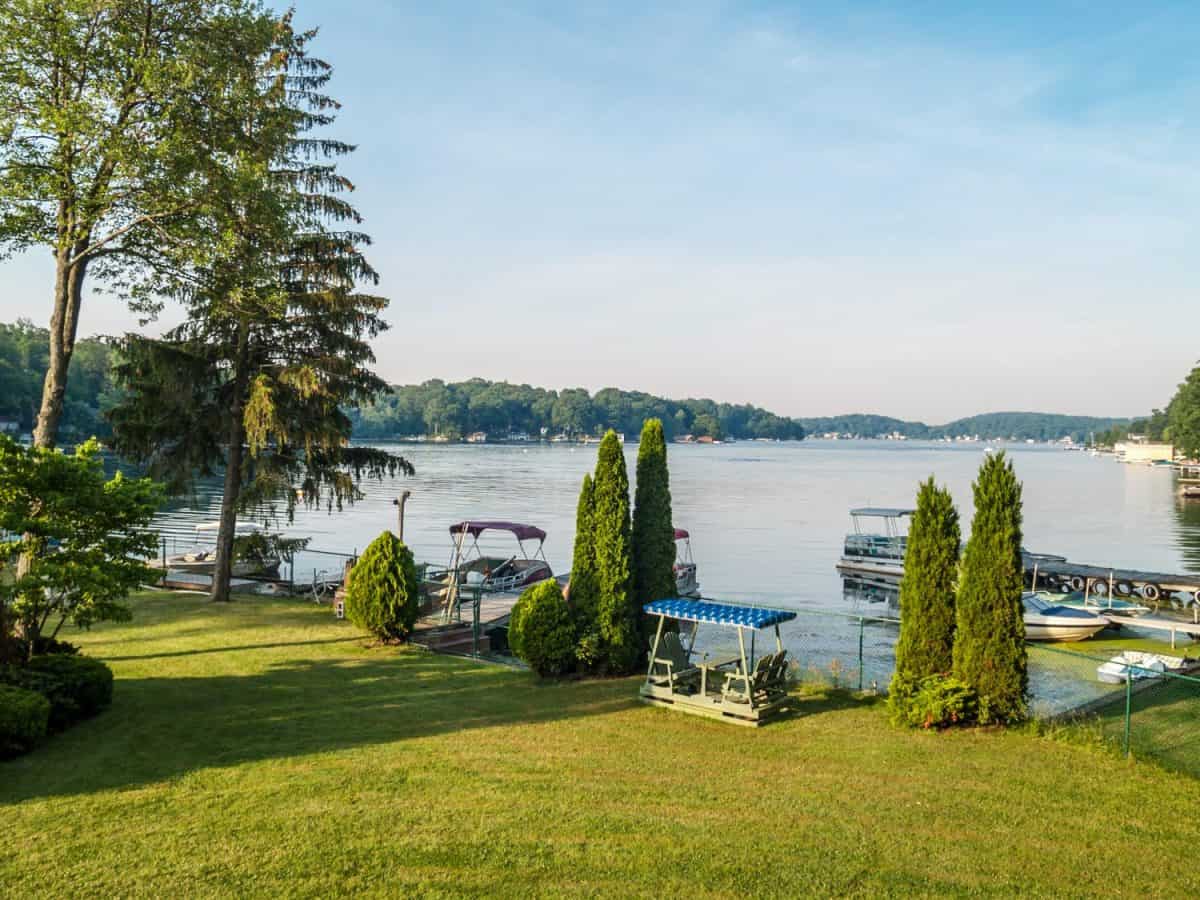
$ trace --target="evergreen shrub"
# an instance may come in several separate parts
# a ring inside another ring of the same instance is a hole
[[[893,679],[888,696],[888,704],[893,723],[928,729],[938,729],[975,723],[978,715],[978,697],[970,687],[954,677],[942,673],[923,677],[899,676]]]
[[[576,656],[576,630],[571,612],[563,598],[561,589],[555,580],[547,579],[529,588],[522,594],[514,608],[510,619],[509,642],[514,652],[542,677],[560,675],[572,670]]]
[[[28,751],[46,736],[51,706],[49,701],[38,692],[6,684],[0,684],[0,758],[14,756]]]
[[[632,542],[628,477],[622,444],[615,432],[610,429],[601,441],[593,486],[592,520],[597,586],[597,620],[603,667],[614,673],[622,674],[631,672],[639,655],[640,639],[636,601],[633,594],[631,548]]]
[[[977,695],[981,723],[1011,723],[1025,718],[1028,680],[1023,612],[1024,568],[1021,554],[1022,532],[1022,490],[1008,457],[1003,452],[987,456],[974,483],[975,514],[968,543],[964,553],[956,605],[956,628],[953,655],[953,676],[971,687]]]
[[[900,587],[900,635],[897,643],[894,681],[916,681],[929,676],[950,671],[952,666],[955,625],[955,593],[960,540],[958,515],[949,492],[936,486],[931,476],[918,490],[916,506],[908,536],[903,575]],[[888,694],[897,693],[893,687]]]
[[[408,640],[418,615],[419,585],[412,551],[390,531],[385,531],[371,543],[351,569],[347,581],[344,611],[351,622],[382,641],[394,642]]]
[[[102,662],[88,657],[63,654],[36,656],[24,666],[7,666],[0,674],[0,681],[42,694],[50,704],[49,730],[53,732],[62,730],[80,720],[94,715],[111,704],[113,689],[113,675],[110,668]]]

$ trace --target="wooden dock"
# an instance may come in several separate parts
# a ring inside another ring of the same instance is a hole
[[[1139,597],[1150,605],[1174,601],[1181,607],[1190,607],[1200,623],[1200,574],[1159,572],[1103,566],[1073,562],[1063,557],[1025,552],[1023,556],[1027,583],[1036,589],[1071,591],[1082,591],[1091,596]]]
[[[1123,629],[1127,628],[1133,630],[1143,629],[1170,634],[1170,645],[1172,649],[1176,649],[1177,641],[1177,635],[1184,635],[1193,640],[1200,640],[1200,624],[1191,623],[1154,616],[1147,615],[1135,617],[1121,616],[1110,616],[1108,620],[1120,625]]]
[[[488,632],[498,626],[505,625],[520,595],[514,592],[498,592],[481,595],[478,601],[478,626],[475,617],[475,600],[465,597],[450,622],[446,621],[444,611],[440,603],[424,604],[411,637],[413,642],[437,651],[470,655],[477,652],[481,655],[490,654],[493,649]]]

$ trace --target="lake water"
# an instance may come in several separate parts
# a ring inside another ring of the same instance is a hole
[[[816,615],[817,610],[870,615],[895,615],[886,605],[845,589],[835,569],[852,506],[911,506],[918,483],[932,474],[953,492],[967,534],[972,508],[971,483],[984,457],[982,445],[914,442],[810,440],[798,443],[745,442],[715,446],[671,445],[669,456],[675,524],[690,531],[704,596],[807,610],[787,628],[788,644],[799,656],[820,656],[823,671],[834,657],[844,669],[857,668],[858,625],[835,617]],[[312,548],[347,553],[361,550],[383,529],[395,527],[394,497],[402,490],[411,490],[404,533],[418,560],[446,564],[452,551],[448,525],[467,518],[510,520],[538,525],[548,533],[544,551],[556,573],[569,569],[577,496],[582,476],[595,466],[596,446],[392,444],[416,466],[416,476],[364,484],[365,499],[339,513],[302,510],[284,532],[312,537]],[[1175,572],[1200,571],[1200,505],[1179,502],[1170,469],[1122,465],[1113,459],[1037,445],[1008,446],[1024,491],[1025,547],[1096,564]],[[196,523],[216,519],[219,484],[203,485],[195,504],[175,506],[160,517],[160,527],[169,534],[187,536]],[[864,631],[866,681],[886,682],[895,626],[869,623]],[[510,534],[487,534],[480,546],[500,553],[516,551]],[[297,581],[310,577],[312,569],[337,565],[310,554],[297,562]],[[632,480],[637,445],[625,447]]]

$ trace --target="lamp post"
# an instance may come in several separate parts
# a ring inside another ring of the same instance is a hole
[[[398,537],[402,542],[404,537],[404,515],[405,505],[408,499],[411,495],[411,491],[405,489],[398,498],[393,499],[393,504],[398,508]]]

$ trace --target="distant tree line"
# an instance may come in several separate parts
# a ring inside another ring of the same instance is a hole
[[[433,379],[418,385],[395,386],[372,404],[350,412],[356,438],[383,438],[414,435],[442,435],[455,439],[480,431],[499,438],[511,433],[525,433],[535,438],[543,434],[598,435],[610,429],[632,436],[639,433],[646,419],[661,419],[668,439],[684,435],[739,438],[802,439],[806,431],[798,422],[754,406],[720,403],[707,399],[671,400],[641,392],[607,388],[592,394],[580,387],[557,391],[476,378],[455,384]]]
[[[1078,442],[1087,441],[1089,436],[1128,422],[1124,419],[1027,412],[999,412],[978,415],[935,426],[878,415],[858,414],[817,418],[802,418],[798,421],[810,435],[833,433],[869,438],[898,434],[910,439],[936,440],[946,438],[971,437],[1044,441],[1070,438]]]
[[[32,432],[41,399],[49,352],[49,331],[25,319],[12,324],[0,323],[0,419],[15,421],[20,433]],[[106,438],[112,432],[102,412],[111,407],[120,395],[112,373],[113,347],[101,337],[78,340],[69,367],[69,381],[59,430],[65,441],[79,441],[91,436]]]

